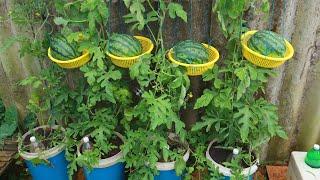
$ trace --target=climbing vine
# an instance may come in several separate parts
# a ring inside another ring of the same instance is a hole
[[[250,156],[253,151],[257,152],[258,149],[262,144],[267,142],[271,137],[276,135],[286,139],[286,135],[281,126],[278,125],[277,107],[267,101],[264,95],[265,91],[265,87],[269,77],[273,77],[277,74],[272,70],[257,67],[251,64],[243,58],[241,50],[241,34],[248,30],[244,17],[244,13],[257,4],[258,1],[250,1],[246,0],[234,1],[218,0],[213,7],[213,12],[217,14],[221,29],[228,41],[226,46],[227,54],[223,60],[223,65],[215,68],[203,75],[203,81],[212,81],[212,86],[204,90],[204,94],[197,100],[194,109],[205,108],[205,113],[201,121],[196,124],[192,130],[197,131],[204,128],[206,132],[211,132],[217,141],[225,146],[249,148],[248,152]],[[268,1],[262,1],[261,10],[267,13],[268,9]],[[251,165],[252,161],[247,164]]]

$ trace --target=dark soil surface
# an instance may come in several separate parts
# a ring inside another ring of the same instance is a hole
[[[35,132],[28,135],[26,137],[23,141],[23,146],[27,148],[25,149],[29,151],[30,147],[30,137],[32,136],[41,137],[41,139],[37,138],[37,140],[41,142],[44,146],[46,150],[47,149],[53,148],[52,144],[51,144],[53,137],[56,141],[63,140],[60,138],[61,139],[56,139],[57,137],[54,138],[53,135],[55,132],[56,134],[59,129],[54,129],[47,127],[49,128],[41,129],[37,129]]]
[[[121,151],[120,148],[120,147],[123,143],[121,139],[117,136],[115,135],[111,138],[110,142],[111,144],[116,146],[116,148],[112,149],[109,153],[102,156],[101,158],[104,159],[111,157],[115,155]],[[82,149],[82,146],[79,148]],[[94,143],[94,142],[95,141],[91,142]]]
[[[233,151],[231,149],[227,149],[223,148],[215,147],[215,144],[213,144],[210,148],[209,153],[212,159],[219,164],[223,165],[223,163],[227,161],[228,157],[232,156]],[[248,168],[249,166],[243,161],[242,160],[241,166],[244,168]],[[254,161],[255,157],[252,157],[252,161]]]
[[[175,141],[173,141],[169,139],[168,141],[169,149],[172,151],[179,152],[183,152],[183,154],[186,153],[187,149],[186,148],[182,143]],[[168,159],[168,161],[165,161],[162,156],[160,159],[159,157],[159,162],[166,162],[175,161],[171,159]]]

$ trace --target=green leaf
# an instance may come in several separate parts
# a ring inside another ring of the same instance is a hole
[[[214,96],[212,91],[208,90],[205,90],[203,95],[199,98],[197,100],[195,104],[194,109],[199,109],[199,108],[208,106],[209,104],[212,100]]]
[[[2,140],[7,137],[12,136],[16,129],[18,124],[18,112],[16,107],[15,106],[11,106],[5,110],[4,120],[1,122],[0,120],[0,140]]]
[[[270,4],[268,0],[264,0],[261,7],[262,12],[267,13],[269,12],[270,8]]]
[[[116,70],[114,71],[109,71],[108,73],[108,77],[112,79],[113,80],[117,80],[121,79],[121,75],[120,71]]]
[[[204,128],[205,126],[206,128],[206,132],[209,132],[210,131],[213,124],[215,124],[216,127],[216,123],[217,125],[220,119],[214,117],[210,117],[206,116],[206,117],[201,118],[203,119],[203,122],[198,122],[192,127],[192,131],[198,131]]]
[[[183,6],[177,3],[169,3],[168,7],[170,19],[171,17],[172,19],[176,18],[176,16],[180,17],[184,22],[187,22],[187,13],[183,10]]]
[[[89,30],[91,33],[91,34],[95,32],[96,30],[96,17],[100,17],[99,16],[96,12],[97,11],[91,11],[93,12],[89,12],[88,15],[89,26]]]
[[[107,19],[109,16],[109,10],[107,6],[103,5],[99,5],[98,8],[99,14],[100,14],[102,18]]]
[[[183,158],[184,157],[181,157],[177,159],[175,163],[175,169],[176,173],[178,176],[182,175],[186,167],[186,163]]]
[[[65,26],[70,22],[62,17],[55,17],[54,19],[54,23],[57,25],[61,25]]]
[[[237,76],[240,80],[240,82],[237,88],[237,100],[239,100],[243,95],[244,93],[245,95],[246,90],[250,85],[250,78],[248,72],[246,68],[239,68],[235,70],[236,77]]]
[[[235,112],[234,117],[235,119],[239,119],[238,121],[241,126],[240,131],[240,135],[243,142],[246,142],[248,138],[249,132],[249,131],[251,124],[250,122],[252,117],[252,114],[249,108],[249,107],[246,106],[238,110],[240,111],[236,113]]]
[[[181,106],[182,106],[184,102],[185,96],[186,98],[186,93],[187,93],[186,89],[182,84],[180,95],[178,103],[180,107]]]
[[[126,7],[129,7],[130,6],[131,0],[123,0],[125,4]]]
[[[286,139],[288,139],[288,137],[285,131],[279,128],[277,131],[277,135],[281,138]]]
[[[97,65],[99,69],[103,70],[105,66],[104,65],[104,61],[102,59],[98,59],[97,61]]]

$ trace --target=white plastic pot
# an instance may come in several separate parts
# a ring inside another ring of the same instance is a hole
[[[154,180],[168,180],[166,179],[175,180],[181,180],[182,177],[176,175],[175,166],[175,161],[171,161],[173,162],[157,162],[156,166],[159,173],[158,175],[154,177]],[[187,150],[183,157],[184,161],[187,162],[189,158],[190,154],[190,150],[188,144],[185,144],[187,148]],[[169,138],[173,139],[178,136],[170,132],[169,137]]]
[[[215,167],[218,167],[220,173],[224,175],[225,176],[230,177],[232,176],[231,169],[224,166],[223,165],[216,162],[213,159],[210,155],[210,153],[209,153],[212,146],[215,141],[211,141],[207,149],[206,154],[206,158],[210,160]],[[242,175],[251,177],[258,169],[258,161],[259,163],[258,159],[253,165],[247,168],[243,169],[242,174]]]
[[[60,153],[65,149],[65,145],[64,144],[60,144],[60,145],[54,147],[47,150],[43,151],[39,153],[33,153],[25,151],[22,151],[20,146],[18,146],[18,151],[21,157],[26,160],[31,160],[37,158],[44,159],[48,159],[55,156]],[[61,128],[62,131],[65,132],[65,129],[57,125],[51,127],[47,125],[43,125],[45,126],[41,126],[34,128],[34,129],[27,132],[22,136],[22,142],[29,134],[30,136],[31,132],[36,131],[39,129],[44,129],[49,128],[56,129]]]
[[[93,166],[93,168],[105,168],[113,165],[117,163],[123,158],[123,154],[121,150],[120,152],[115,155],[114,156],[103,159],[100,159],[98,164]],[[118,132],[114,132],[116,136],[118,136],[123,142],[124,140],[123,136],[119,133]],[[77,149],[77,153],[79,157],[81,155],[80,148],[83,143],[83,141]]]

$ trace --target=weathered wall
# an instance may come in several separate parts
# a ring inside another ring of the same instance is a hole
[[[284,126],[289,138],[288,140],[283,140],[275,137],[269,144],[267,158],[269,160],[278,160],[287,159],[289,156],[288,152],[294,149],[300,149],[296,147],[310,148],[311,144],[315,143],[318,138],[318,130],[320,127],[320,123],[316,123],[315,115],[320,109],[314,109],[308,113],[312,104],[319,104],[317,93],[312,94],[310,89],[315,88],[316,79],[319,79],[320,74],[315,70],[320,58],[316,54],[316,50],[317,32],[320,26],[320,0],[302,0],[298,1],[287,1],[285,8],[286,11],[281,13],[278,23],[277,30],[284,33],[287,38],[291,41],[295,49],[295,55],[293,59],[287,62],[284,66],[279,69],[280,76],[269,82],[269,96],[272,101],[279,105],[279,115],[281,124]],[[311,128],[312,121],[314,126]],[[310,135],[314,137],[307,137]],[[299,147],[295,145],[300,144]],[[299,133],[304,132],[304,134]]]
[[[0,54],[0,96],[3,100],[6,106],[13,104],[15,104],[17,107],[21,116],[24,117],[26,113],[26,107],[28,100],[28,96],[31,92],[30,88],[22,87],[17,85],[18,82],[31,74],[38,72],[40,66],[37,60],[29,57],[20,58],[19,53],[20,48],[19,44],[15,44]],[[0,42],[5,42],[9,37],[13,37],[18,35],[22,33],[29,33],[26,29],[22,29],[16,26],[13,22],[10,21],[0,22]],[[0,16],[5,16],[9,11],[11,5],[12,7],[13,0],[2,0],[0,3]]]
[[[264,158],[271,160],[287,160],[291,150],[295,149],[300,150],[304,150],[316,142],[320,143],[320,90],[320,59],[320,0],[269,0],[275,3],[271,12],[271,19],[266,19],[263,15],[255,16],[248,16],[249,24],[251,28],[258,29],[264,29],[268,28],[283,34],[288,40],[292,42],[296,52],[294,58],[281,67],[277,69],[279,76],[270,80],[267,89],[267,97],[274,103],[279,105],[280,122],[285,128],[289,137],[288,141],[275,138],[264,148]],[[215,0],[175,0],[183,5],[188,14],[189,22],[186,24],[179,19],[175,20],[167,19],[165,23],[164,34],[167,47],[171,46],[176,42],[185,39],[193,39],[204,42],[210,42],[222,52],[222,62],[224,53],[223,48],[226,42],[220,31],[215,15],[211,13],[212,4]],[[15,45],[9,49],[0,56],[0,96],[4,98],[6,104],[15,103],[23,116],[24,109],[30,89],[17,87],[16,82],[31,74],[36,73],[40,67],[37,61],[29,58],[20,59],[18,53],[19,45]],[[123,1],[116,0],[111,3],[111,14],[109,28],[112,32],[125,32],[129,33],[128,28],[121,17],[127,13]],[[27,32],[17,28],[12,22],[0,23],[0,40],[1,42],[9,36]],[[8,0],[2,0],[0,3],[0,15],[7,13],[12,1]],[[198,78],[191,81],[197,86],[199,96],[202,88]],[[197,118],[197,114],[188,120],[191,124]],[[150,36],[146,30],[141,33]]]

